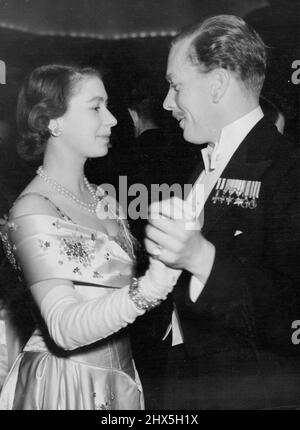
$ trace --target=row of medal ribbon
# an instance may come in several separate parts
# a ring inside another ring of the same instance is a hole
[[[212,198],[212,202],[215,204],[236,205],[243,208],[255,209],[257,207],[257,203],[259,196],[261,185],[261,181],[253,181],[247,180],[233,179],[219,178],[215,190],[215,194]]]

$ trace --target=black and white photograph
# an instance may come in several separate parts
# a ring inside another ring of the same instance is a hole
[[[0,0],[0,410],[95,411],[99,424],[200,424],[202,411],[300,411],[300,118],[299,111],[300,65],[300,0]]]

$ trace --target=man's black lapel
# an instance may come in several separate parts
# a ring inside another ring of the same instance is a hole
[[[239,146],[221,175],[222,178],[231,179],[235,179],[251,181],[260,181],[267,168],[271,165],[272,161],[271,155],[272,153],[272,136],[276,133],[272,126],[263,118],[254,127]],[[204,209],[204,225],[202,230],[204,235],[208,233],[215,223],[219,222],[221,217],[223,217],[232,206],[225,204],[214,204],[211,198],[215,195],[216,187],[214,187],[207,200]]]

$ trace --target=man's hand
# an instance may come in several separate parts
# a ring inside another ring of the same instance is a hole
[[[173,198],[159,203],[155,203],[150,206],[149,213],[150,211],[149,223],[146,228],[146,233],[145,246],[150,255],[158,259],[170,267],[187,270],[205,282],[210,272],[214,260],[215,250],[213,245],[204,238],[200,231],[200,222],[193,212],[191,205],[177,198]],[[201,267],[204,260],[206,268]]]

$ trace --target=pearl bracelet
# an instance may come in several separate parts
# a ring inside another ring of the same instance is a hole
[[[154,300],[149,299],[144,296],[140,289],[139,281],[138,279],[134,277],[131,284],[129,288],[129,296],[130,298],[134,303],[138,309],[147,311],[152,309],[158,306],[158,305],[163,301],[158,299]]]

